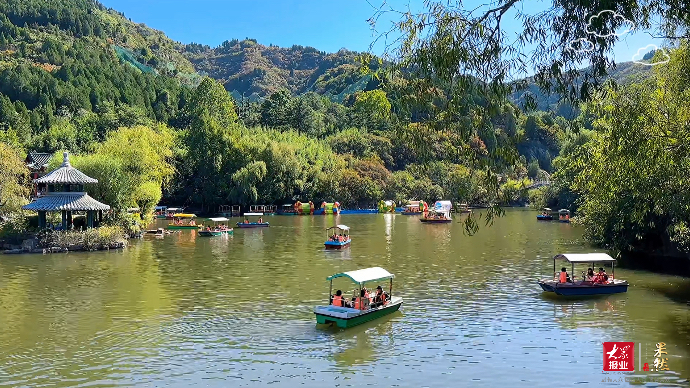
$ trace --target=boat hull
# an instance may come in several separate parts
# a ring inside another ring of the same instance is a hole
[[[580,286],[574,285],[559,286],[558,284],[555,285],[540,281],[539,284],[544,291],[549,292],[553,292],[557,295],[564,296],[577,296],[600,295],[623,293],[627,292],[629,284],[617,284],[595,285],[584,285]]]
[[[179,225],[168,225],[167,224],[166,229],[171,230],[197,230],[202,227],[200,226],[199,226]]]
[[[437,224],[446,223],[450,223],[453,221],[450,219],[430,219],[420,218],[420,221],[423,223]]]
[[[248,224],[242,223],[237,223],[237,227],[242,228],[256,228],[269,227],[269,223],[246,223]]]
[[[554,220],[552,216],[547,216],[537,215],[537,220],[548,221]]]
[[[218,231],[214,230],[210,231],[203,230],[198,232],[198,234],[201,236],[207,237],[220,236],[226,234],[232,233],[232,231]]]
[[[398,311],[402,305],[402,299],[399,302],[393,303],[383,308],[376,309],[366,313],[367,314],[362,314],[349,318],[334,317],[330,315],[322,314],[315,312],[317,324],[324,324],[335,323],[340,328],[349,328],[371,321]]]
[[[324,245],[326,249],[341,249],[350,246],[351,240],[349,240],[344,242],[330,241],[325,241]]]

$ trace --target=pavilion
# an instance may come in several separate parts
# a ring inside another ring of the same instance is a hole
[[[42,177],[34,180],[34,183],[47,185],[47,191],[45,195],[22,207],[24,209],[38,212],[39,228],[46,228],[46,213],[60,211],[62,215],[62,226],[66,231],[72,223],[72,212],[87,212],[87,227],[92,228],[94,224],[96,213],[109,210],[110,206],[99,202],[89,196],[84,190],[84,184],[99,183],[96,179],[89,177],[70,165],[68,153],[64,152],[62,165],[57,169]]]

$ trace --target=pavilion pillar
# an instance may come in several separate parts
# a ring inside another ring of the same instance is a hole
[[[71,228],[73,224],[72,212],[71,211],[67,211],[67,222],[68,228],[72,229]]]
[[[62,226],[63,230],[67,230],[67,211],[63,210],[62,212],[61,210],[62,220]]]
[[[87,211],[87,228],[93,228],[94,222],[94,211]]]
[[[39,229],[45,229],[46,227],[47,222],[46,221],[46,211],[38,211],[38,223]]]

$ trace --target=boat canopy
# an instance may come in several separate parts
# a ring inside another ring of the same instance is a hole
[[[229,221],[229,219],[224,217],[216,217],[212,218],[209,218],[210,221],[215,222],[220,222]]]
[[[559,213],[569,213],[571,212],[567,209],[561,209],[560,208]]]
[[[452,208],[452,203],[449,201],[436,201],[434,205],[434,210],[437,212],[449,212]]]
[[[180,208],[170,207],[171,208],[167,208],[167,211],[171,212],[175,212],[180,210],[184,208]]]
[[[343,230],[345,231],[349,231],[350,228],[348,226],[344,225],[337,225],[332,227],[326,228],[326,230],[337,229]]]
[[[178,218],[195,218],[196,216],[195,214],[177,213],[178,214],[174,214],[173,217]]]
[[[165,210],[168,208],[165,206],[156,206],[155,209],[156,211]]]
[[[391,279],[395,276],[384,269],[379,267],[373,267],[364,269],[335,274],[327,278],[327,280],[332,280],[341,277],[346,277],[350,278],[353,282],[358,283],[362,283],[370,281],[382,280],[387,279]]]
[[[254,212],[250,212],[248,213],[244,213],[245,216],[262,216],[265,214],[261,213]]]
[[[545,211],[550,211],[548,212],[552,211],[552,209],[547,207],[547,208],[542,209]]]
[[[564,259],[571,263],[582,263],[605,262],[614,262],[617,260],[605,253],[594,253],[574,254],[568,253],[566,254],[560,254],[554,257],[554,261],[558,259]]]

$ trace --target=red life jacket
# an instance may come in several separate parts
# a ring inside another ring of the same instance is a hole
[[[334,306],[343,307],[343,300],[342,296],[339,296],[337,295],[333,297],[333,304]]]
[[[560,272],[559,279],[560,283],[564,283],[567,282],[567,273],[565,272]]]

